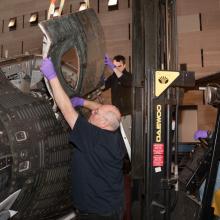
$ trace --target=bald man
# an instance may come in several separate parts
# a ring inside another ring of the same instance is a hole
[[[123,165],[123,160],[125,153],[125,146],[119,130],[119,124],[121,119],[121,115],[118,109],[112,105],[101,105],[101,104],[86,100],[81,100],[81,105],[91,110],[91,114],[88,120],[78,115],[69,98],[63,89],[58,79],[52,62],[50,58],[43,59],[41,66],[41,71],[48,80],[49,80],[55,100],[65,119],[71,128],[70,136],[70,140],[75,146],[73,152],[71,166],[72,196],[74,207],[77,209],[78,219],[91,220],[95,219],[110,220],[120,220],[123,207],[123,173],[122,169]]]

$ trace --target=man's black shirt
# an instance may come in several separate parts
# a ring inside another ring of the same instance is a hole
[[[111,94],[112,104],[116,106],[120,111],[122,115],[126,115],[131,114],[131,99],[132,79],[132,74],[130,73],[125,69],[124,70],[122,76],[118,78],[116,74],[114,73],[110,76],[109,76],[105,82],[105,88],[104,90],[111,88]]]

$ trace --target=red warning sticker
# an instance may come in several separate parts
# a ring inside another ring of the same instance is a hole
[[[153,146],[153,166],[156,167],[160,167],[164,165],[164,144],[162,143],[154,143]]]
[[[161,144],[155,143],[153,145],[153,154],[160,154],[164,155],[164,144],[159,143]]]
[[[156,167],[160,167],[164,165],[164,159],[163,155],[153,155],[153,166]]]

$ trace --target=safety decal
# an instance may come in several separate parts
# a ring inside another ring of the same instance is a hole
[[[171,71],[156,71],[155,74],[155,96],[157,97],[161,95],[171,84],[180,74],[179,72]]]
[[[153,146],[153,167],[162,167],[164,164],[164,145],[163,143],[157,144],[159,143],[154,143]]]

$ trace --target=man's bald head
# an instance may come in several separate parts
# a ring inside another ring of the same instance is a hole
[[[102,106],[105,112],[106,113],[104,117],[109,121],[110,125],[112,128],[112,130],[116,130],[119,127],[121,119],[121,115],[119,110],[113,105],[104,105]]]
[[[93,110],[91,115],[89,119],[89,122],[103,129],[114,131],[119,127],[121,119],[121,115],[119,109],[112,105],[102,105],[97,109]]]

